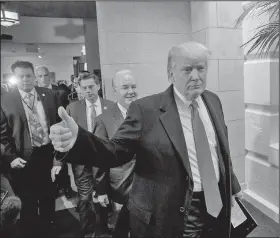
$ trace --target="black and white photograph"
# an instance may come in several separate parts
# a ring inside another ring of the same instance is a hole
[[[1,47],[0,174],[1,178],[0,238],[247,238],[275,238],[280,236],[279,214],[279,0],[255,1],[172,1],[168,0],[54,1],[1,1]]]

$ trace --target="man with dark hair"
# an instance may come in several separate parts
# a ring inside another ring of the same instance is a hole
[[[1,142],[4,146],[4,152],[7,156],[6,163],[11,167],[11,176],[12,186],[16,195],[20,197],[22,204],[20,219],[22,237],[30,238],[34,237],[38,237],[38,232],[42,232],[42,236],[50,237],[50,232],[54,218],[55,206],[54,185],[51,179],[50,173],[52,168],[54,148],[50,142],[49,135],[49,130],[50,126],[58,122],[59,118],[57,114],[58,107],[61,106],[58,96],[54,91],[44,88],[34,87],[35,76],[32,63],[25,61],[16,61],[11,67],[13,73],[17,80],[17,89],[1,97],[1,125],[0,130]],[[40,214],[39,219],[41,226],[37,226],[38,216],[38,209]]]
[[[81,165],[77,164],[73,164],[72,167],[75,180],[78,190],[79,201],[77,207],[80,219],[81,231],[81,236],[84,237],[91,235],[95,232],[97,218],[96,215],[99,215],[100,224],[98,225],[105,227],[107,221],[105,211],[97,208],[100,212],[95,210],[96,208],[92,202],[92,195],[95,190],[95,186],[99,178],[99,174],[94,173],[93,168],[90,166]],[[78,82],[80,87],[81,92],[85,99],[73,102],[67,106],[66,110],[74,119],[77,124],[78,124],[86,130],[92,132],[95,124],[95,118],[110,108],[114,103],[108,100],[100,98],[97,93],[100,87],[99,78],[95,75],[85,75],[87,76],[80,77]],[[52,178],[55,179],[55,175],[59,173],[62,165],[62,163],[55,163],[52,172]]]

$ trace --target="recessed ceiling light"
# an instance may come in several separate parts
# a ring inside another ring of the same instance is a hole
[[[39,55],[38,58],[42,58],[43,57]]]

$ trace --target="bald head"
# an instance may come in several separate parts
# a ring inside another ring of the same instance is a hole
[[[132,70],[128,70],[124,69],[126,70],[119,70],[115,75],[112,81],[112,86],[116,96],[117,100],[123,107],[128,108],[131,102],[137,99],[137,87],[136,80],[131,71]]]
[[[41,87],[45,87],[45,88],[49,87],[51,83],[51,79],[49,71],[47,67],[43,66],[40,66],[35,68],[35,74],[38,82],[38,86]]]

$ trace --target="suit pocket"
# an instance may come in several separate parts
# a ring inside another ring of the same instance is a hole
[[[140,220],[148,225],[150,222],[150,218],[151,220],[152,213],[143,209],[136,204],[130,199],[127,206],[128,210],[135,216]]]

